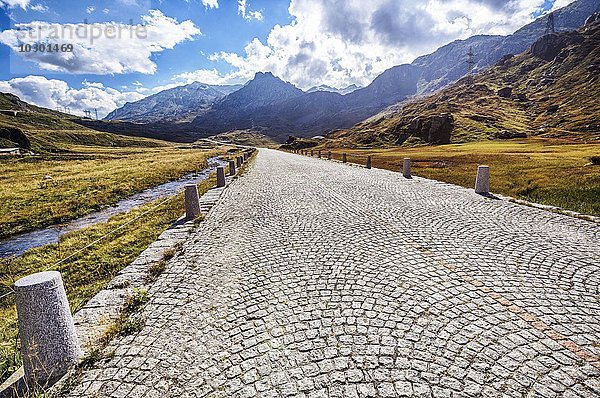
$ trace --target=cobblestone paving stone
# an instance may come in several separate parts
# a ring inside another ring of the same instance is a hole
[[[114,354],[87,371],[70,395],[74,397],[404,397],[600,397],[600,227],[590,222],[477,195],[471,190],[419,178],[405,179],[399,173],[358,167],[262,149],[250,171],[231,185],[179,256],[175,257],[150,291],[151,300],[144,310],[147,325],[138,333],[112,342]]]

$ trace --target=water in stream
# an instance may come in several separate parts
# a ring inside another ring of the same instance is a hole
[[[105,222],[111,217],[155,200],[175,195],[184,189],[186,184],[197,184],[208,178],[210,174],[215,171],[217,166],[224,166],[228,163],[217,158],[209,158],[208,167],[202,171],[188,174],[178,180],[165,183],[146,190],[117,202],[114,206],[98,211],[90,213],[82,217],[63,224],[50,226],[45,228],[13,236],[0,241],[0,257],[19,256],[29,249],[49,244],[57,243],[62,235],[99,223]]]

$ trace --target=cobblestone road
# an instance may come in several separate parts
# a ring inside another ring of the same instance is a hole
[[[147,320],[142,332],[114,341],[114,355],[87,372],[71,396],[130,397],[431,397],[600,397],[600,229],[597,224],[477,195],[471,190],[418,178],[405,180],[400,174],[381,170],[372,170],[263,149],[251,170],[231,185],[207,219],[150,290],[151,299],[143,313]]]

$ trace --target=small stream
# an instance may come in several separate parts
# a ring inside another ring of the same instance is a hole
[[[178,180],[165,183],[146,190],[118,202],[112,207],[90,213],[82,217],[63,224],[51,226],[41,229],[16,235],[0,240],[0,257],[20,256],[29,249],[46,245],[58,243],[60,237],[68,233],[75,231],[103,222],[118,214],[123,213],[147,203],[158,199],[173,196],[182,191],[187,184],[197,184],[207,179],[211,173],[215,171],[217,166],[226,166],[228,163],[215,157],[207,159],[208,167],[202,171],[188,174]]]

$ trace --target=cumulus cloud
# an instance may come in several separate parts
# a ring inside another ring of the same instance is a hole
[[[156,65],[151,59],[152,54],[172,48],[183,41],[190,40],[202,33],[190,19],[182,22],[166,16],[159,10],[150,10],[147,15],[142,16],[142,24],[130,25],[113,22],[86,24],[60,24],[36,21],[28,23],[16,24],[15,28],[0,32],[0,42],[9,46],[20,56],[35,63],[42,69],[57,72],[101,74],[118,74],[134,72],[153,74],[156,70]],[[32,42],[47,42],[51,44],[73,44],[73,52],[18,52],[19,44]]]
[[[217,52],[208,57],[214,61],[224,61],[230,65],[231,71],[223,75],[214,76],[205,69],[196,72],[199,76],[222,82],[240,82],[251,78],[258,71],[270,71],[284,79],[304,88],[320,84],[342,87],[352,84],[365,85],[383,71],[395,65],[412,61],[417,56],[428,53],[455,39],[464,39],[475,34],[509,34],[534,19],[533,15],[543,10],[544,0],[426,0],[417,2],[412,0],[297,0],[291,0],[289,10],[292,20],[288,25],[275,25],[264,42],[255,37],[245,48],[243,53]],[[245,0],[238,0],[239,15],[247,14],[247,4]],[[556,0],[563,3],[569,0]]]
[[[19,7],[23,9],[26,9],[30,2],[30,0],[0,0],[0,6],[3,7],[11,8],[15,8]]]
[[[202,0],[202,4],[207,8],[217,8],[219,7],[218,0]]]
[[[30,75],[22,78],[16,78],[6,81],[0,81],[0,92],[7,92],[17,95],[23,100],[32,104],[51,109],[68,108],[72,114],[83,116],[85,110],[92,110],[97,109],[99,117],[103,117],[113,110],[128,102],[137,101],[145,96],[137,92],[122,92],[110,87],[106,87],[101,83],[84,81],[81,89],[71,88],[65,81],[54,79],[49,79],[43,76]]]
[[[231,79],[231,77],[222,76],[216,69],[201,69],[176,75],[173,79],[177,85],[184,84],[188,84],[194,82],[200,82],[213,85],[223,84],[227,84]]]
[[[262,13],[263,12],[254,10],[254,11],[250,10],[247,3],[247,0],[238,0],[238,15],[242,16],[244,19],[249,20],[255,20],[262,21],[264,18]]]

